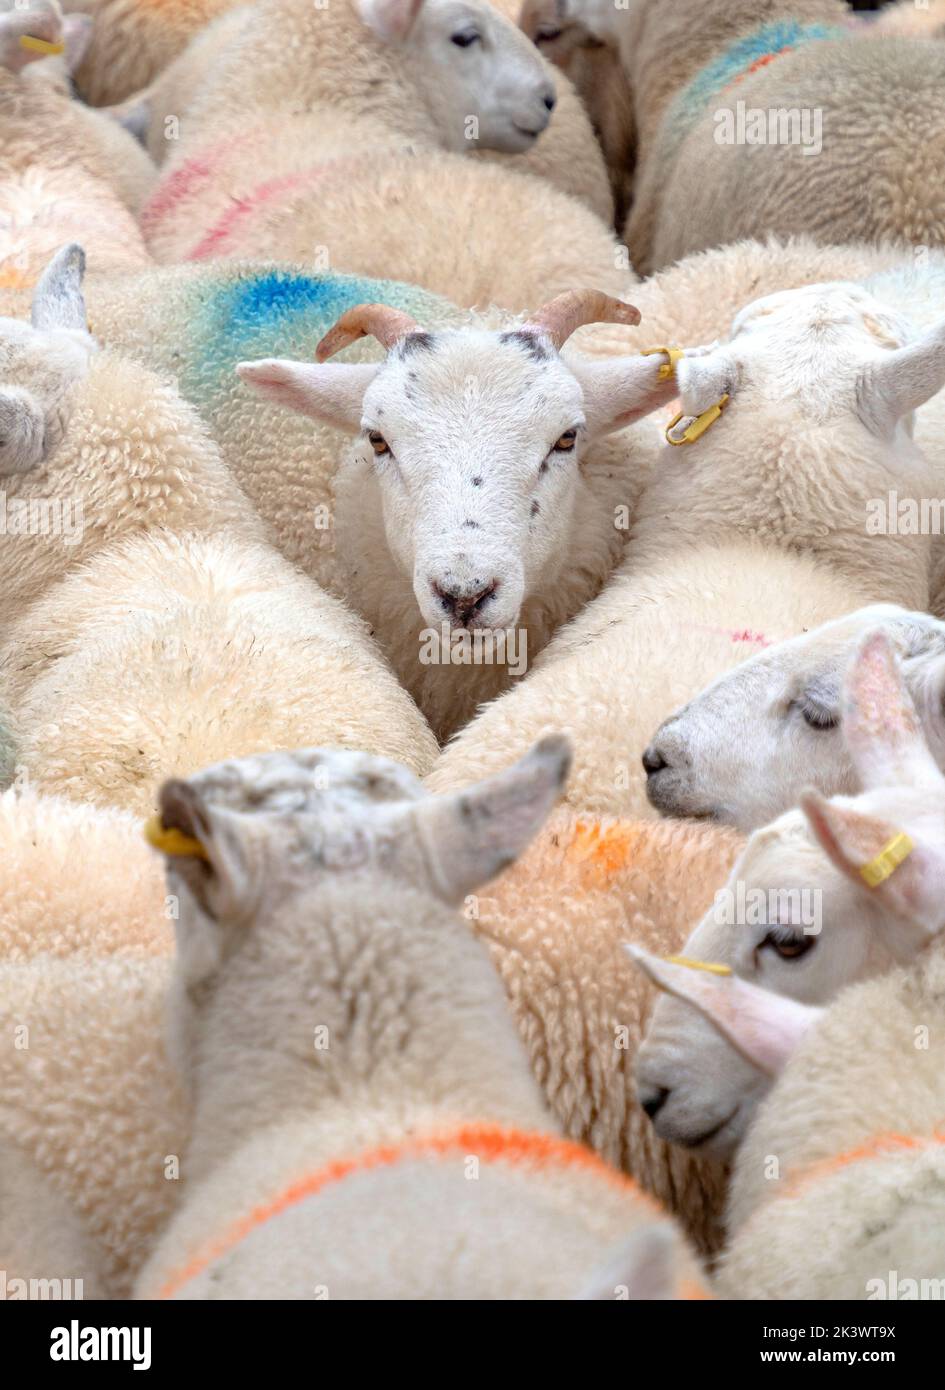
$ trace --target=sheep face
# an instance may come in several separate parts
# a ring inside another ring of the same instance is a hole
[[[27,472],[41,465],[50,457],[64,435],[69,416],[68,399],[72,387],[86,376],[96,344],[87,331],[81,287],[85,259],[80,247],[74,245],[63,248],[48,265],[34,291],[31,325],[12,319],[0,319],[0,476]]]
[[[556,99],[556,89],[544,61],[522,33],[490,5],[474,0],[424,0],[421,5],[410,0],[360,0],[361,15],[382,39],[404,41],[415,80],[432,115],[445,148],[461,153],[477,147],[518,154],[531,148],[549,122]]]
[[[843,678],[862,636],[882,625],[902,656],[904,676],[918,708],[932,752],[945,766],[945,625],[928,615],[876,604],[760,653],[718,680],[671,717],[656,732],[644,755],[649,802],[664,815],[708,817],[750,832],[795,805],[802,789],[812,784],[827,795],[855,791],[856,781],[840,727],[840,692]]]
[[[527,325],[503,333],[470,328],[437,332],[411,331],[394,342],[381,366],[336,364],[313,366],[274,360],[240,364],[237,371],[256,391],[319,419],[360,432],[360,437],[338,476],[338,535],[355,535],[365,524],[365,489],[379,489],[385,539],[396,568],[411,581],[421,617],[432,628],[503,630],[516,624],[524,599],[553,582],[567,558],[583,450],[590,438],[627,424],[667,402],[675,386],[659,381],[660,359],[643,356],[564,363],[547,335]]]
[[[380,494],[387,542],[397,567],[411,579],[420,613],[427,624],[454,628],[509,628],[517,622],[523,600],[543,582],[552,580],[566,548],[579,477],[586,422],[581,387],[563,362],[535,339],[487,333],[460,333],[405,341],[405,350],[393,353],[364,396],[361,439],[354,454],[360,469],[373,471]],[[338,516],[341,530],[353,523],[351,516]]]
[[[862,644],[844,681],[843,732],[862,795],[825,800],[816,792],[802,795],[802,808],[752,836],[727,885],[686,944],[684,957],[728,968],[728,976],[646,961],[643,968],[671,995],[659,1001],[637,1063],[638,1096],[662,1137],[726,1154],[737,1144],[790,1047],[781,1054],[763,1051],[780,1032],[787,1044],[810,1018],[804,1007],[828,1002],[845,986],[913,959],[945,926],[945,780],[925,741],[914,701],[885,630],[873,630]],[[761,1042],[746,1021],[774,1018],[777,1026]]]
[[[752,836],[711,908],[689,937],[681,954],[686,958],[728,966],[739,980],[802,1004],[824,1004],[850,982],[882,973],[896,962],[884,929],[884,912],[878,904],[862,897],[847,877],[826,860],[800,811],[794,810]],[[737,1147],[773,1079],[721,1032],[711,1013],[702,1013],[683,992],[659,997],[636,1063],[637,1095],[662,1139],[725,1157]],[[681,974],[683,989],[692,984],[693,971]]]
[[[336,928],[340,889],[351,889],[344,915],[352,920],[350,949],[369,939],[379,905],[406,887],[453,906],[515,859],[542,824],[560,792],[569,767],[569,749],[564,739],[551,737],[503,774],[451,796],[432,797],[412,773],[387,759],[361,753],[321,749],[253,756],[217,764],[189,779],[164,783],[159,796],[161,831],[156,843],[166,845],[168,832],[185,836],[168,850],[168,884],[179,904],[172,1038],[184,1073],[197,1017],[209,1006],[219,979],[230,968],[258,971],[260,958],[272,959],[275,978],[291,941],[318,953]],[[297,984],[290,978],[273,980],[273,989],[291,995]]]

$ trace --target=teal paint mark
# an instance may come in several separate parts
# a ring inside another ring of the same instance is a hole
[[[181,357],[180,386],[185,396],[199,407],[209,407],[220,394],[221,376],[225,392],[232,384],[235,363],[253,358],[279,356],[313,361],[316,345],[342,313],[361,302],[380,302],[409,312],[425,327],[443,326],[460,321],[462,313],[449,302],[418,287],[393,281],[341,274],[310,275],[290,269],[269,269],[245,273],[238,266],[223,268],[209,284],[202,278],[192,289],[196,301],[186,319],[189,337]]]
[[[822,24],[803,25],[794,20],[784,20],[765,25],[738,40],[706,65],[675,99],[664,122],[662,135],[664,159],[674,158],[684,138],[712,101],[718,98],[724,90],[746,74],[753,64],[766,57],[776,55],[786,49],[796,49],[810,42],[849,37],[849,31],[841,27]]]

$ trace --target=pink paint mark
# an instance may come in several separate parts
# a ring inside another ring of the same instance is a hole
[[[693,629],[709,633],[713,635],[727,638],[733,643],[743,643],[757,645],[763,648],[774,645],[779,641],[785,639],[768,639],[764,634],[748,628],[730,629],[703,624],[687,624]]]
[[[161,181],[141,212],[141,224],[146,234],[152,234],[165,216],[210,179],[224,157],[250,140],[252,132],[239,137],[229,137],[216,143],[203,152],[186,161]]]
[[[202,260],[222,253],[225,246],[235,231],[251,217],[258,209],[274,201],[281,195],[292,191],[315,180],[326,166],[316,166],[315,170],[288,174],[267,181],[259,185],[247,195],[236,200],[217,221],[184,259],[190,261]]]

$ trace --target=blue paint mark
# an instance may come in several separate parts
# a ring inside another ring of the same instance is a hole
[[[290,269],[249,270],[233,265],[221,267],[215,275],[193,282],[192,291],[196,302],[188,322],[189,336],[179,369],[180,386],[185,396],[200,407],[212,409],[218,398],[233,387],[233,367],[238,361],[261,357],[280,356],[312,361],[317,343],[343,312],[362,302],[381,302],[411,313],[424,326],[434,327],[459,321],[462,313],[446,300],[416,286],[398,282],[343,274],[306,274]]]
[[[676,98],[664,123],[665,158],[673,158],[686,135],[713,99],[745,73],[760,59],[777,54],[786,48],[795,49],[809,42],[849,37],[849,31],[840,27],[821,24],[803,25],[794,20],[784,20],[765,25],[743,37],[707,64]]]

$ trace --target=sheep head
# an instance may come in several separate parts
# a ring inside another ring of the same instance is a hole
[[[803,1011],[829,1002],[848,985],[912,960],[945,926],[945,780],[926,743],[916,707],[886,631],[874,628],[859,645],[843,685],[842,730],[862,793],[828,800],[813,792],[801,794],[801,807],[752,835],[727,884],[688,939],[683,957],[726,967],[730,976],[664,963],[641,963],[667,993],[657,1003],[637,1064],[638,1092],[661,1137],[726,1153],[737,1144],[807,1016]]]
[[[411,581],[421,618],[432,627],[506,629],[516,624],[524,600],[556,580],[570,545],[577,500],[583,487],[581,464],[588,445],[600,435],[629,424],[669,402],[676,387],[660,380],[660,358],[637,356],[592,360],[562,356],[559,350],[579,325],[595,321],[636,323],[638,310],[598,292],[563,294],[515,326],[501,331],[478,327],[425,331],[406,315],[385,306],[362,305],[348,311],[322,341],[316,354],[320,360],[364,334],[374,334],[388,350],[382,364],[320,362],[315,365],[275,360],[239,364],[238,373],[256,392],[322,421],[360,434],[339,479],[339,526],[363,525],[365,492],[372,480],[379,491],[386,541],[395,566]],[[359,517],[342,514],[348,494]]]
[[[87,329],[81,283],[85,265],[83,249],[75,244],[63,248],[49,263],[34,290],[31,325],[13,319],[0,319],[0,475],[28,472],[47,461],[61,441],[68,422],[68,400],[72,387],[84,377],[96,346]]]
[[[547,126],[556,102],[556,89],[549,67],[517,27],[485,0],[358,0],[357,7],[365,26],[400,60],[401,78],[416,89],[418,103],[427,108],[443,147],[461,153],[478,148],[519,154],[530,149]]]
[[[925,735],[939,764],[945,767],[945,624],[928,614],[880,604],[868,606],[799,636],[779,643],[776,633],[767,634],[768,646],[714,682],[657,728],[643,756],[650,803],[663,815],[707,817],[751,832],[797,805],[800,792],[811,783],[826,796],[856,791],[858,782],[841,726],[841,693],[845,674],[864,635],[881,626],[896,647],[905,680],[920,715]]]

